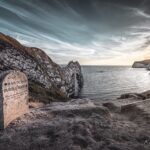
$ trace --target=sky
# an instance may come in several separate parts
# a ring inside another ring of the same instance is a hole
[[[134,61],[146,59],[150,59],[150,45],[149,47],[150,39],[150,0],[0,0],[0,32],[11,36],[15,38],[24,45],[32,47],[37,47],[43,50],[57,63],[62,64],[66,64],[71,60],[77,60],[83,65],[131,65]]]

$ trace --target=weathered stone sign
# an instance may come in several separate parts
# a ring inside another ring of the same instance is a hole
[[[24,114],[28,111],[28,80],[25,74],[21,72],[17,71],[7,71],[0,74],[0,129],[3,129],[7,127],[11,121]]]

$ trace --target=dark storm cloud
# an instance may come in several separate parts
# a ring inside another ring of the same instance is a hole
[[[150,21],[149,8],[150,4],[148,0],[78,0],[32,0],[28,1],[18,0],[0,0],[0,31],[10,35],[16,38],[21,42],[26,45],[39,47],[46,51],[46,52],[60,63],[64,63],[71,59],[77,59],[84,63],[84,59],[87,60],[98,60],[103,59],[103,60],[117,57],[122,56],[132,50],[132,52],[146,49],[148,46],[150,34],[150,30],[149,26]]]

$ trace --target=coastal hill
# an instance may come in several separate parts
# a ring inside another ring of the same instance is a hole
[[[13,70],[19,70],[23,72],[27,75],[29,79],[30,91],[30,96],[35,97],[38,95],[38,99],[42,99],[44,101],[46,98],[50,101],[62,100],[65,101],[72,97],[77,97],[83,85],[83,78],[80,65],[78,62],[72,62],[71,60],[67,66],[62,68],[59,65],[52,61],[52,59],[42,50],[38,48],[31,47],[27,47],[23,45],[13,38],[4,34],[0,33],[0,71]]]
[[[150,64],[149,66],[150,62],[150,59],[146,59],[148,60],[139,61],[135,61],[132,66],[134,68],[145,68],[150,69]]]

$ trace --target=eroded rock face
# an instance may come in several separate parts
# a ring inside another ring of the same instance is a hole
[[[133,62],[135,63],[131,66],[134,68],[146,68],[148,66],[144,64],[139,62]]]
[[[0,69],[1,71],[12,70],[19,70],[23,72],[28,76],[31,94],[32,95],[37,95],[42,98],[49,97],[50,100],[54,100],[58,99],[65,100],[69,98],[70,97],[78,96],[80,90],[83,85],[83,78],[81,70],[81,68],[78,62],[70,62],[66,67],[62,68],[57,64],[53,62],[50,58],[45,52],[40,49],[31,47],[33,48],[26,47],[20,44],[19,42],[12,38],[1,33],[0,34]]]
[[[150,60],[148,59],[149,60],[138,61],[134,62],[132,66],[134,68],[147,68],[148,69],[150,65]]]

